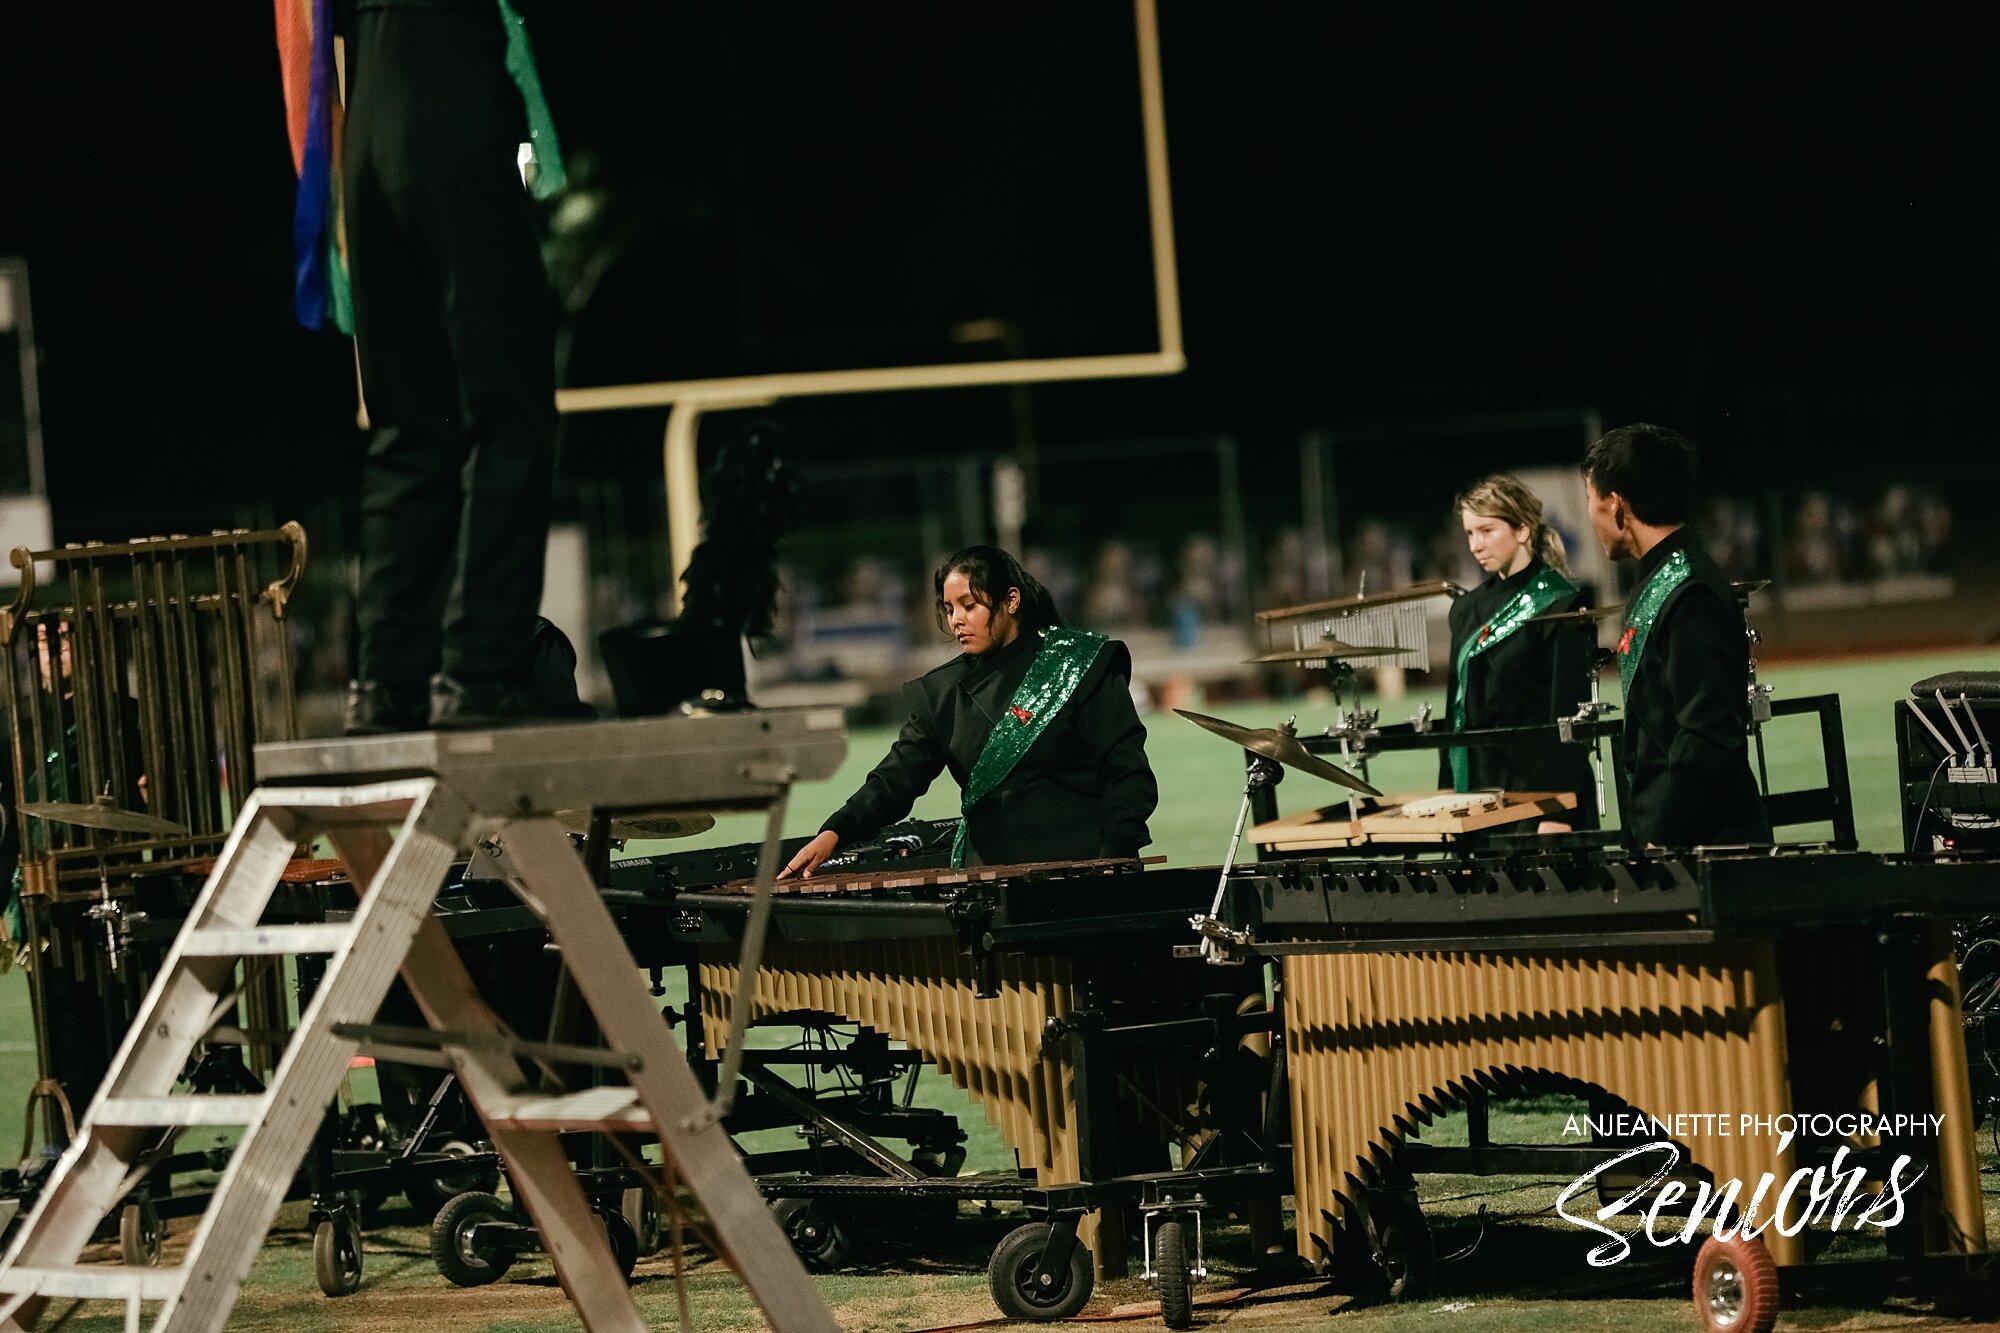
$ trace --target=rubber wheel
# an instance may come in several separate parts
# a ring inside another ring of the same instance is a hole
[[[505,1220],[510,1216],[508,1206],[494,1194],[468,1191],[453,1198],[441,1208],[431,1224],[430,1251],[437,1268],[446,1279],[462,1287],[483,1286],[497,1281],[511,1266],[517,1254],[510,1248],[477,1246],[474,1240],[474,1229],[481,1224]]]
[[[1153,1250],[1153,1263],[1162,1319],[1166,1327],[1177,1330],[1191,1328],[1194,1322],[1191,1261],[1187,1225],[1179,1220],[1167,1220],[1156,1229]]]
[[[600,1221],[606,1232],[611,1254],[622,1276],[628,1279],[632,1276],[638,1259],[639,1243],[637,1234],[620,1212],[605,1209],[599,1211]]]
[[[1422,1299],[1431,1293],[1435,1277],[1435,1250],[1430,1232],[1414,1199],[1406,1195],[1397,1195],[1376,1205],[1375,1250],[1389,1300],[1399,1302]]]
[[[1780,1295],[1776,1266],[1761,1241],[1738,1237],[1727,1241],[1711,1236],[1697,1253],[1693,1281],[1693,1302],[1701,1325],[1712,1333],[1770,1333],[1778,1314]]]
[[[854,1248],[849,1231],[836,1214],[823,1200],[807,1198],[785,1198],[774,1202],[773,1209],[775,1216],[790,1243],[809,1268],[815,1271],[834,1271],[844,1266],[852,1257]]]
[[[1046,1322],[1068,1319],[1081,1311],[1092,1293],[1095,1276],[1089,1250],[1080,1243],[1075,1245],[1066,1271],[1047,1287],[1034,1283],[1034,1273],[1053,1229],[1050,1223],[1029,1223],[1010,1232],[996,1248],[988,1267],[989,1291],[1002,1314],[1008,1318]]]
[[[461,1174],[439,1174],[409,1181],[403,1187],[404,1194],[412,1206],[421,1216],[432,1219],[449,1200],[468,1192],[490,1193],[498,1187],[499,1179],[497,1168],[471,1169]],[[463,1157],[478,1155],[479,1149],[466,1141],[454,1139],[445,1141],[429,1151]]]
[[[324,1218],[314,1227],[313,1248],[315,1278],[322,1292],[329,1297],[341,1297],[352,1294],[361,1287],[363,1268],[363,1251],[360,1224],[351,1214],[343,1214],[339,1219]]]
[[[621,1198],[620,1213],[636,1235],[638,1256],[645,1257],[657,1253],[662,1243],[662,1227],[658,1199],[651,1189],[642,1186],[625,1190]]]
[[[149,1201],[127,1203],[120,1212],[119,1236],[122,1258],[125,1265],[133,1267],[153,1267],[158,1265],[165,1233],[165,1226],[154,1204]]]

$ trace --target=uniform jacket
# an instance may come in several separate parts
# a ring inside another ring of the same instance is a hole
[[[1459,650],[1545,567],[1538,557],[1519,573],[1507,578],[1491,577],[1455,600],[1449,610],[1451,639],[1445,716],[1449,719],[1462,691],[1468,728],[1551,725],[1558,717],[1573,715],[1587,695],[1593,642],[1589,628],[1575,625],[1529,623],[1467,661],[1465,679],[1458,678]],[[1546,738],[1518,741],[1506,746],[1466,746],[1471,787],[1520,791],[1574,792],[1578,798],[1575,810],[1556,817],[1578,828],[1597,828],[1595,785],[1587,746],[1562,743],[1552,730]],[[1449,751],[1440,753],[1439,786],[1452,787]],[[1554,602],[1549,613],[1575,609],[1575,596]]]
[[[1072,695],[1004,781],[967,813],[968,864],[1002,864],[1134,855],[1151,840],[1145,823],[1157,804],[1157,787],[1144,751],[1144,731],[1129,695],[1130,657],[1124,644],[1108,642]],[[823,828],[837,833],[843,845],[872,838],[881,828],[905,817],[939,773],[948,769],[962,790],[996,720],[1002,715],[1041,647],[1040,635],[1025,630],[1010,644],[978,658],[964,654],[903,687],[910,716],[888,754]]]
[[[1624,747],[1631,802],[1624,823],[1638,842],[1670,847],[1771,842],[1771,830],[1748,759],[1748,648],[1745,619],[1725,576],[1689,531],[1682,527],[1654,546],[1639,563],[1635,592],[1675,550],[1687,550],[1691,573],[1667,599],[1651,629],[1624,704]]]

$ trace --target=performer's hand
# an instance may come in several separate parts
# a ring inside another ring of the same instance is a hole
[[[1564,834],[1572,832],[1573,828],[1570,824],[1554,820],[1541,820],[1536,830],[1540,834]]]
[[[778,876],[780,880],[795,877],[810,877],[815,869],[835,851],[839,842],[838,834],[829,829],[821,832],[799,850]]]

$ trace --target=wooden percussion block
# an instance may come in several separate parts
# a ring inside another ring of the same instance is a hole
[[[1408,810],[1414,802],[1432,802],[1455,795],[1475,799],[1480,793],[1426,792],[1396,794],[1362,802],[1363,813],[1359,821],[1347,817],[1350,807],[1344,802],[1292,814],[1253,827],[1252,840],[1261,849],[1288,852],[1349,847],[1369,842],[1434,843],[1489,828],[1552,817],[1576,806],[1574,793],[1524,792],[1490,792],[1498,800],[1481,808],[1429,812]]]

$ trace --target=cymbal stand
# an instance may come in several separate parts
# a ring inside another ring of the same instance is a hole
[[[100,898],[85,911],[86,918],[103,923],[106,937],[105,942],[109,968],[114,975],[118,972],[120,947],[118,933],[122,909],[113,899],[110,893],[106,858],[101,853],[98,857]]]
[[[1573,743],[1575,739],[1574,727],[1594,722],[1604,715],[1618,710],[1618,705],[1601,700],[1600,681],[1602,670],[1617,659],[1611,649],[1594,648],[1588,677],[1589,699],[1580,705],[1575,714],[1557,719],[1558,736],[1562,743]],[[1604,765],[1600,737],[1592,737],[1590,757],[1596,792],[1597,811],[1600,821],[1608,815],[1605,788]]]
[[[1358,707],[1359,699],[1357,694],[1357,707],[1342,714],[1339,722],[1325,730],[1321,735],[1339,742],[1343,768],[1356,769],[1364,780],[1369,780],[1367,739],[1376,734],[1380,715],[1378,710],[1364,710]],[[1359,820],[1362,815],[1360,805],[1361,793],[1350,790],[1347,799],[1349,820]]]
[[[1748,647],[1748,697],[1751,733],[1754,739],[1757,758],[1760,789],[1767,794],[1770,790],[1765,742],[1761,728],[1773,718],[1772,700],[1773,686],[1757,681],[1756,645],[1762,640],[1759,632],[1746,624],[1746,636]]]
[[[1283,770],[1277,762],[1247,751],[1248,758],[1243,796],[1226,856],[1221,868],[1215,897],[1208,913],[1190,918],[1190,924],[1201,936],[1200,952],[1204,960],[1215,965],[1241,964],[1244,960],[1231,954],[1231,947],[1250,943],[1253,937],[1249,931],[1233,929],[1223,922],[1220,915],[1227,891],[1230,873],[1237,854],[1255,793],[1282,780]],[[1292,730],[1295,717],[1286,719],[1285,730]]]

